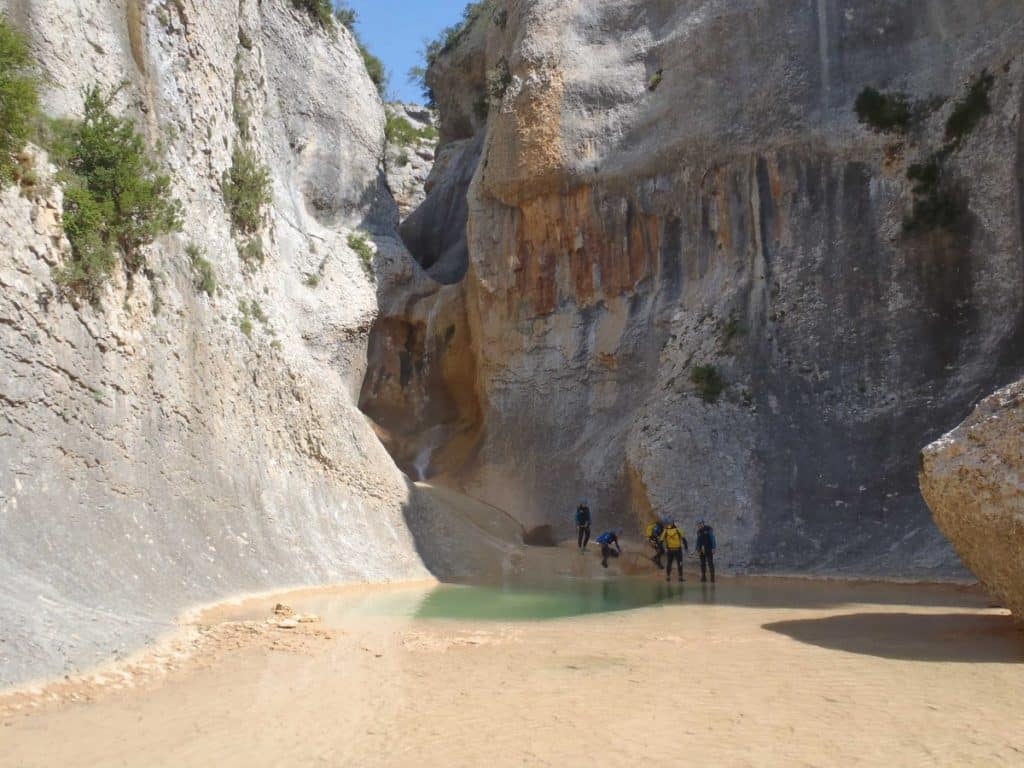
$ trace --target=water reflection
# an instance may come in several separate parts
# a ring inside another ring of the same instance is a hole
[[[982,609],[988,606],[987,599],[978,590],[952,586],[912,585],[761,578],[729,578],[713,584],[696,581],[666,583],[663,579],[642,577],[597,579],[554,577],[546,579],[513,579],[503,583],[479,585],[444,585],[351,593],[328,592],[303,596],[292,603],[298,612],[319,614],[330,625],[342,626],[351,616],[510,621],[544,620],[665,605],[687,605],[695,608],[734,607],[830,610],[868,605],[898,605]],[[259,619],[265,616],[266,606],[260,602],[241,618]]]
[[[423,619],[532,620],[542,620],[589,614],[626,610],[654,605],[680,595],[681,589],[667,584],[644,580],[583,580],[561,579],[556,581],[537,583],[505,584],[494,586],[463,586],[441,585],[427,594],[414,616]]]

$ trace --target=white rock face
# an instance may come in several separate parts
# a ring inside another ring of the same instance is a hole
[[[163,238],[147,251],[148,273],[136,275],[130,291],[119,275],[96,306],[75,307],[58,297],[52,271],[69,255],[60,227],[60,188],[34,203],[8,188],[0,199],[0,599],[4,607],[0,686],[94,664],[164,632],[182,607],[239,592],[337,581],[418,578],[426,575],[403,521],[408,486],[354,404],[365,369],[367,333],[376,312],[376,288],[346,238],[358,225],[393,252],[396,209],[383,180],[384,112],[348,32],[329,37],[287,0],[138,2],[41,0],[0,5],[31,36],[34,51],[51,84],[43,105],[52,114],[79,115],[82,88],[96,81],[108,87],[127,80],[115,108],[133,116],[154,146],[162,139],[176,194],[185,205],[184,233]],[[262,238],[267,260],[258,270],[243,270],[219,187],[239,136],[235,116],[240,105],[249,115],[253,146],[272,172],[273,196]],[[212,298],[198,291],[184,248],[189,242],[200,246],[216,272],[218,289]],[[242,304],[259,307],[250,337],[241,331]]]
[[[1024,384],[1023,380],[997,392],[980,403],[969,418],[954,430],[923,450],[920,478],[921,488],[940,529],[953,543],[961,557],[990,593],[1012,610],[1018,621],[1024,621]]]
[[[388,143],[386,155],[388,184],[397,202],[402,220],[423,203],[426,196],[426,190],[435,159],[436,139],[425,138],[408,144]],[[393,103],[385,106],[390,115],[406,120],[416,131],[436,130],[434,113],[426,107],[414,104]]]

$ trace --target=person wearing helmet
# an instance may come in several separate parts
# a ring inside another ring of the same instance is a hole
[[[695,550],[699,554],[701,571],[701,582],[707,582],[707,572],[710,571],[710,582],[715,583],[715,575],[714,554],[716,547],[716,540],[712,527],[706,524],[705,520],[698,520],[697,525],[697,536],[695,544]]]
[[[677,527],[674,520],[668,520],[660,539],[667,551],[666,577],[667,582],[671,581],[671,574],[673,562],[678,564],[678,580],[681,582],[685,580],[683,573],[683,550],[688,551],[688,543],[682,530]]]
[[[606,531],[595,539],[601,545],[602,565],[606,569],[608,566],[608,557],[620,557],[622,550],[617,536],[622,533],[622,529],[614,529],[616,530]],[[615,549],[611,549],[614,545]]]
[[[591,528],[591,513],[586,501],[581,499],[576,511],[575,516],[578,538],[578,548],[581,553],[585,552],[590,538]]]
[[[664,530],[664,526],[662,521],[659,519],[647,525],[645,532],[648,540],[654,550],[655,553],[651,559],[659,570],[663,568],[662,558],[665,552],[665,548],[661,540],[661,536]]]

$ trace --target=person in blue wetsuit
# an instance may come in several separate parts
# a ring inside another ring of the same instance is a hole
[[[575,519],[578,536],[578,548],[581,553],[586,551],[586,547],[590,538],[591,528],[591,512],[585,500],[581,500],[575,514]]]
[[[622,550],[617,536],[622,533],[622,529],[616,529],[611,531],[606,531],[595,539],[601,545],[602,567],[608,568],[608,557],[620,557]]]
[[[715,583],[715,575],[714,554],[717,544],[713,530],[704,520],[698,520],[697,525],[697,534],[695,548],[700,557],[701,577],[702,582],[707,582],[707,572],[710,571],[710,582]]]

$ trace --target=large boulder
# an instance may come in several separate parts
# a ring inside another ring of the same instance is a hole
[[[965,563],[976,575],[989,592],[1009,607],[1019,621],[1024,619],[1024,379],[997,392],[980,403],[969,418],[954,430],[923,450],[920,480],[922,492],[940,529],[952,542]]]

